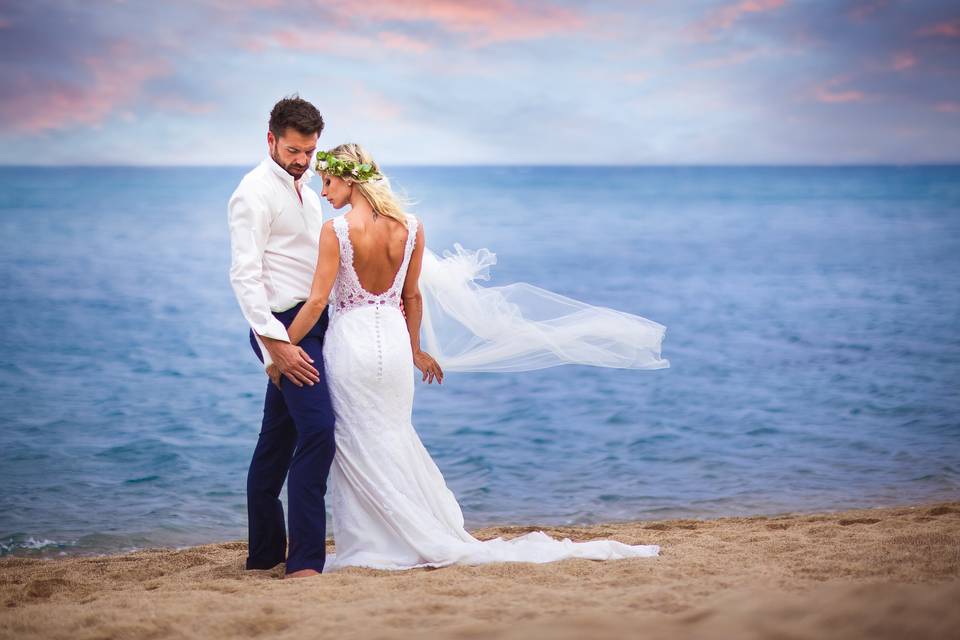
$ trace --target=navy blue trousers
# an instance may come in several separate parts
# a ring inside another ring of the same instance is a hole
[[[328,474],[335,452],[334,427],[335,422],[323,363],[322,348],[329,315],[325,309],[318,322],[299,344],[313,360],[313,366],[318,370],[320,382],[299,387],[284,376],[279,389],[267,379],[262,426],[247,476],[247,495],[249,538],[247,569],[269,569],[286,560],[286,573],[307,569],[322,571],[325,559],[326,518],[325,501]],[[289,514],[289,552],[282,504],[279,496],[286,477]],[[274,315],[288,328],[303,303],[291,309]],[[263,357],[251,330],[250,342],[262,363]]]

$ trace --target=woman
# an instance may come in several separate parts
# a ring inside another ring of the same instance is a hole
[[[329,301],[332,313],[323,353],[336,421],[336,453],[329,478],[336,550],[323,571],[349,566],[392,569],[508,561],[545,562],[571,557],[605,559],[658,555],[659,547],[603,540],[575,543],[534,532],[512,539],[477,540],[464,529],[461,509],[411,424],[415,366],[426,383],[443,382],[443,368],[420,344],[424,304],[420,286],[424,255],[428,255],[431,317],[426,333],[438,349],[444,349],[444,322],[452,319],[475,338],[472,342],[455,339],[459,351],[446,354],[458,370],[519,370],[567,362],[659,368],[668,364],[658,356],[663,327],[642,318],[568,301],[580,307],[571,322],[539,322],[525,318],[512,291],[480,288],[472,282],[491,261],[488,253],[450,255],[443,263],[425,249],[424,228],[417,218],[404,212],[372,158],[359,145],[347,144],[318,154],[318,171],[322,178],[322,194],[336,210],[350,204],[349,212],[322,225],[318,263],[310,295],[287,331],[295,345],[316,322]],[[567,299],[524,285],[524,296],[546,293],[550,299]],[[277,383],[279,371],[268,372]]]

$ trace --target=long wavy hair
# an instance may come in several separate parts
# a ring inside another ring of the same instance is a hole
[[[411,203],[405,198],[394,193],[387,178],[367,151],[357,143],[346,143],[329,150],[328,153],[340,160],[371,165],[375,171],[381,175],[383,179],[361,182],[355,181],[349,175],[340,176],[345,180],[353,184],[368,201],[375,212],[398,221],[406,227],[408,224],[404,207]]]

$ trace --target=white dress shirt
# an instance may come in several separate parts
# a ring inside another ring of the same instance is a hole
[[[308,169],[298,182],[302,199],[298,196],[294,178],[269,156],[255,168],[246,174],[229,200],[228,215],[231,244],[230,281],[245,318],[253,330],[264,357],[264,368],[272,362],[259,336],[290,342],[286,327],[270,313],[285,311],[308,298],[318,257],[319,237],[323,221],[319,195],[305,185],[313,175]]]

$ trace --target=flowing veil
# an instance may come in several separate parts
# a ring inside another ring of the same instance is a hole
[[[516,283],[503,286],[483,286],[477,282],[489,280],[489,268],[496,263],[496,255],[486,249],[470,251],[455,243],[455,252],[444,251],[442,258],[426,247],[419,284],[423,298],[422,346],[448,371],[499,372],[533,370],[565,364],[581,364],[605,367],[641,369],[669,368],[669,361],[661,357],[661,344],[667,327],[643,317],[581,302],[526,283]]]

